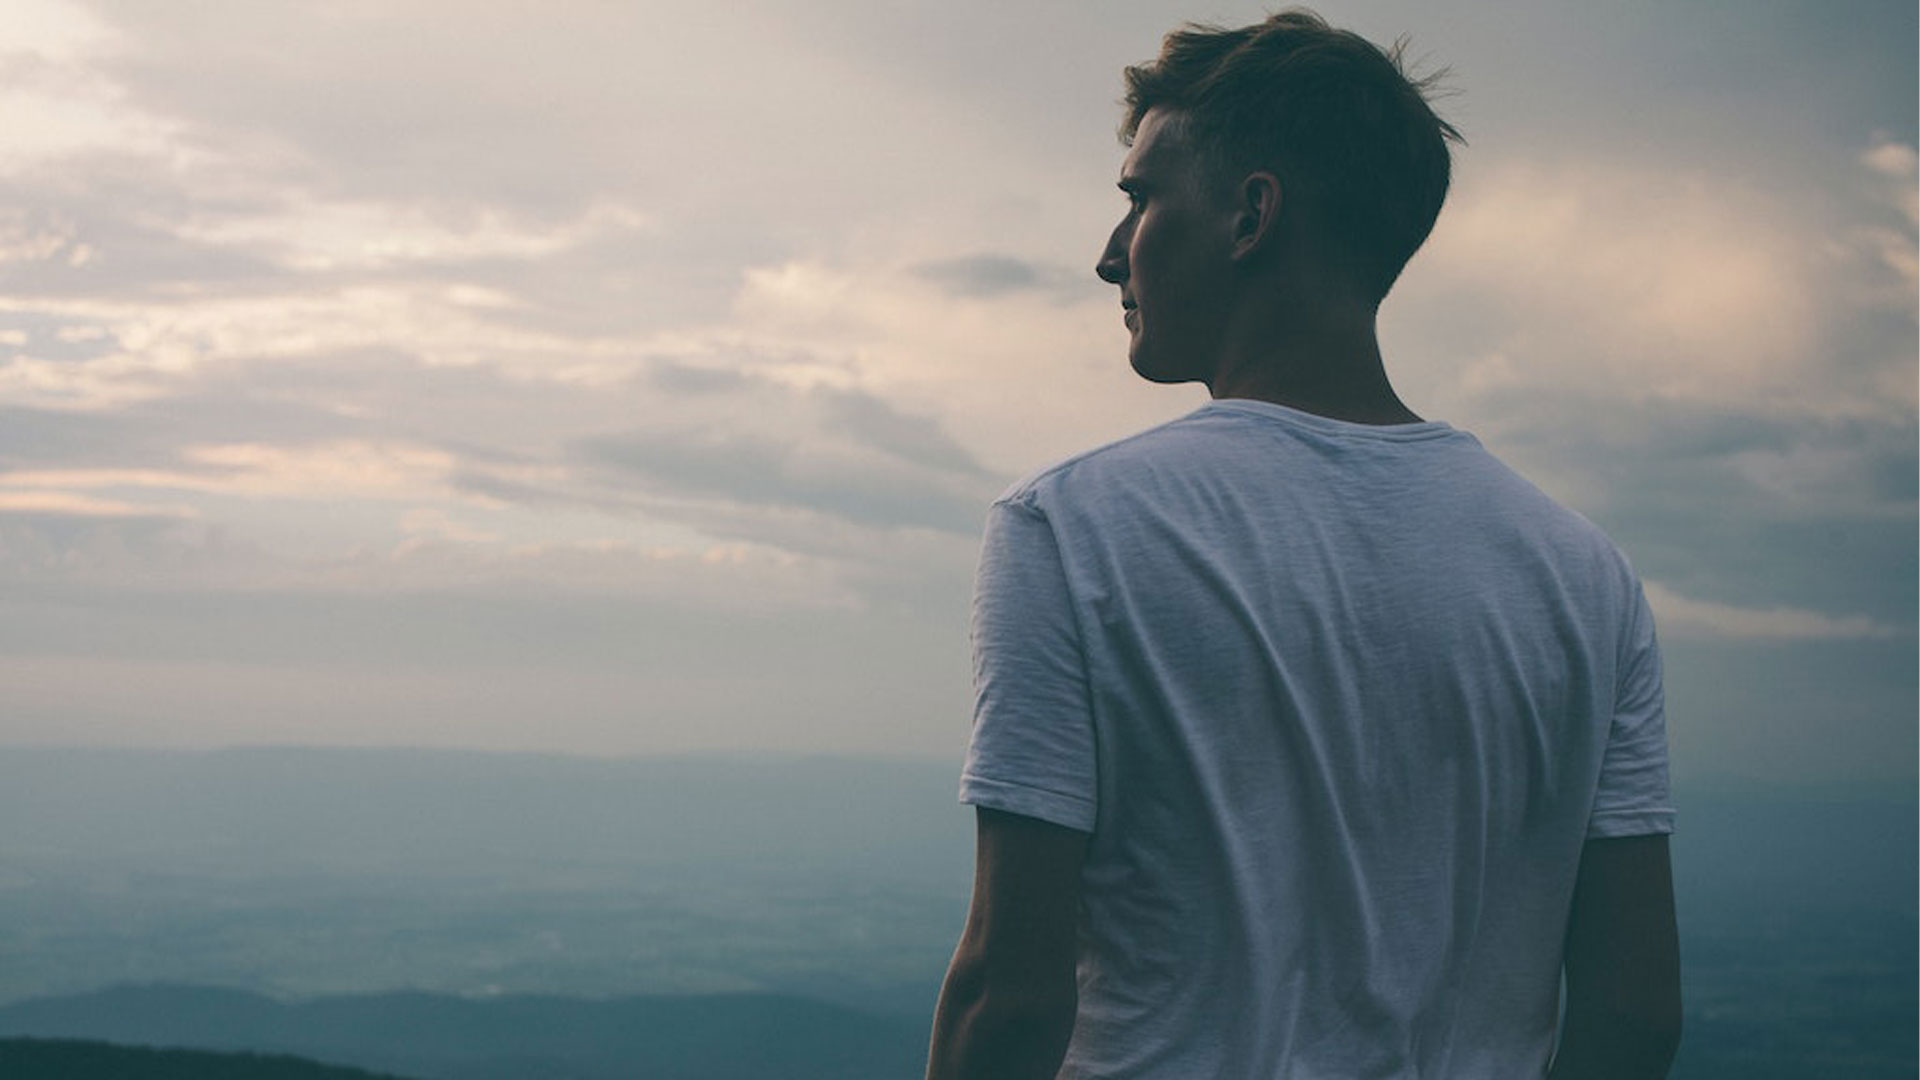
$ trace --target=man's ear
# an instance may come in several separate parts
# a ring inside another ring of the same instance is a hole
[[[1282,196],[1281,183],[1272,172],[1261,171],[1249,174],[1240,184],[1235,194],[1237,202],[1234,223],[1232,257],[1237,260],[1242,260],[1271,245],[1277,237]]]

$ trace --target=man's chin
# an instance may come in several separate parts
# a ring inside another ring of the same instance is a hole
[[[1173,384],[1195,381],[1200,376],[1159,360],[1139,349],[1132,349],[1129,355],[1130,364],[1137,375],[1149,382],[1160,384]]]

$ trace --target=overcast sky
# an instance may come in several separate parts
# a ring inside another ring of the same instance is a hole
[[[1120,73],[1186,17],[1244,24],[1266,14],[1256,4],[699,2],[0,3],[0,742],[210,746],[254,742],[436,745],[625,754],[725,748],[957,756],[968,729],[967,597],[983,507],[1007,482],[1056,458],[1192,409],[1203,391],[1143,385],[1128,370],[1117,298],[1090,270],[1116,217]],[[1615,536],[1646,578],[1667,648],[1672,738],[1680,777],[1829,781],[1913,776],[1916,708],[1916,13],[1912,2],[1521,3],[1355,0],[1322,13],[1454,73],[1441,110],[1467,134],[1449,207],[1382,313],[1389,368],[1415,411],[1459,425]]]

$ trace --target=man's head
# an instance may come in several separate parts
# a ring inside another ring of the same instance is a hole
[[[1165,288],[1224,304],[1222,259],[1247,266],[1282,255],[1311,273],[1318,289],[1371,311],[1433,228],[1451,176],[1447,140],[1460,137],[1425,101],[1426,83],[1408,78],[1396,47],[1385,52],[1357,35],[1332,28],[1311,12],[1293,9],[1237,31],[1192,25],[1168,35],[1157,61],[1127,69],[1127,111],[1121,138],[1133,147],[1121,180],[1133,206],[1102,257],[1098,272],[1144,310],[1128,315],[1136,330],[1134,365],[1148,378],[1185,378],[1193,375],[1158,370],[1139,336],[1142,330],[1187,349],[1206,346],[1164,324],[1169,319],[1198,324],[1219,321],[1220,310],[1147,311],[1148,291]],[[1134,260],[1158,253],[1183,259],[1176,266],[1134,265]],[[1178,196],[1169,220],[1154,222],[1155,200]],[[1170,269],[1183,281],[1149,278]],[[1198,236],[1170,236],[1191,227]]]

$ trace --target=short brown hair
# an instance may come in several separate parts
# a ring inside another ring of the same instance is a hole
[[[1438,77],[1412,78],[1403,61],[1404,40],[1385,51],[1350,31],[1335,29],[1311,11],[1295,7],[1241,30],[1191,23],[1167,36],[1157,61],[1125,69],[1127,114],[1120,135],[1129,145],[1146,112],[1157,107],[1180,115],[1185,133],[1208,167],[1217,171],[1271,169],[1283,182],[1282,214],[1300,213],[1310,235],[1374,302],[1382,298],[1433,227],[1451,180],[1448,141],[1465,142],[1453,126],[1437,116],[1426,99]]]

